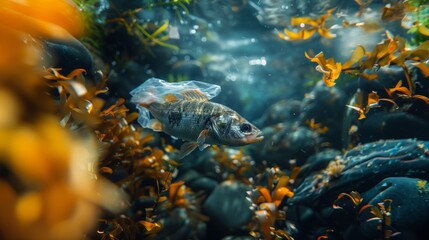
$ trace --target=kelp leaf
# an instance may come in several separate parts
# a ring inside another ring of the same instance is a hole
[[[358,112],[359,115],[358,120],[362,120],[362,119],[366,118],[365,113],[365,112],[362,108],[358,106],[346,105],[348,107]]]
[[[427,27],[423,25],[419,25],[418,28],[418,32],[426,36],[429,36],[429,28],[427,28]]]
[[[334,86],[335,84],[335,80],[340,76],[342,69],[342,64],[338,62],[334,62],[334,58],[325,59],[323,52],[318,53],[315,57],[310,57],[305,51],[305,56],[313,62],[315,62],[319,64],[320,65],[316,66],[316,70],[322,73],[323,73],[323,80],[326,85],[330,87]]]
[[[73,92],[76,96],[80,97],[84,96],[87,92],[85,85],[75,81],[68,81],[66,85],[68,84],[70,88],[70,89],[67,90],[71,93]]]
[[[413,95],[412,97],[416,99],[419,99],[423,101],[427,104],[429,104],[429,98],[425,96],[421,95]]]
[[[100,170],[100,172],[111,174],[113,173],[113,170],[109,167],[101,167]]]
[[[76,69],[71,72],[66,76],[62,75],[59,71],[63,70],[60,68],[50,68],[46,70],[50,73],[50,75],[46,75],[43,77],[49,80],[69,80],[74,78],[83,73],[86,73],[86,70],[81,68],[77,69]]]
[[[317,29],[308,29],[310,30],[303,29],[297,32],[294,32],[287,29],[284,29],[284,32],[286,35],[279,33],[278,35],[283,39],[290,41],[302,40],[306,40],[313,36],[316,30]]]
[[[272,197],[271,199],[270,193],[267,188],[264,187],[260,187],[258,188],[259,192],[264,199],[264,202],[272,202]]]
[[[365,50],[363,46],[359,45],[358,45],[354,51],[351,57],[343,64],[343,68],[348,68],[357,62],[364,56],[365,56]]]
[[[293,197],[294,193],[287,188],[285,187],[281,187],[279,188],[274,190],[273,195],[273,199],[276,207],[278,207],[282,201],[284,197],[288,197],[289,198]]]
[[[271,228],[270,230],[271,225],[269,220],[270,218],[270,214],[265,210],[256,210],[255,213],[256,217],[260,224],[260,228],[266,240],[267,239],[271,239]]]
[[[365,6],[370,3],[373,1],[371,0],[369,0],[365,2],[363,2],[360,0],[353,0],[360,6]]]
[[[169,194],[169,199],[174,202],[174,200],[178,197],[180,198],[182,194],[180,194],[180,189],[183,185],[184,187],[184,181],[181,180],[176,182],[170,185]]]
[[[145,228],[148,233],[155,233],[160,231],[162,227],[160,226],[162,225],[157,222],[151,222],[142,220],[142,221],[137,222],[140,224]]]
[[[371,74],[365,73],[361,73],[358,75],[370,81],[374,80],[378,78],[378,74]]]
[[[154,38],[160,34],[168,28],[169,22],[167,21],[165,21],[165,23],[159,27],[156,31],[151,34],[151,37]]]
[[[410,51],[408,59],[412,59],[417,61],[426,60],[429,58],[429,49],[427,49],[417,48],[416,50]]]
[[[345,197],[348,197],[352,202],[355,207],[359,206],[363,200],[363,199],[358,192],[354,191],[353,190],[350,194],[347,193],[343,193],[339,194],[332,207],[335,209],[340,209],[344,208],[338,205],[337,206],[337,202],[341,199]]]
[[[330,32],[325,28],[320,28],[316,30],[318,31],[318,32],[322,37],[329,38],[335,38],[336,36],[337,35]]]
[[[429,77],[429,67],[426,63],[422,62],[419,62],[415,63],[411,63],[418,68],[419,68],[422,73],[426,78]]]
[[[290,21],[292,26],[298,26],[302,24],[302,23],[305,24],[315,27],[316,27],[320,24],[318,22],[313,19],[309,17],[292,17]]]
[[[399,92],[400,94],[404,94],[408,96],[411,96],[412,94],[410,90],[406,87],[403,87],[402,84],[402,80],[401,80],[396,84],[397,85],[393,88],[386,89],[387,92],[389,96],[391,96],[395,93]]]
[[[322,66],[326,66],[326,60],[323,52],[318,53],[316,56],[312,57],[309,56],[307,52],[304,52],[304,54],[306,57],[307,58],[312,62],[318,63],[317,64]]]
[[[368,104],[367,102],[368,107],[366,111],[367,112],[368,112],[370,108],[379,107],[378,102],[379,104],[379,96],[374,92],[372,92],[368,94]]]

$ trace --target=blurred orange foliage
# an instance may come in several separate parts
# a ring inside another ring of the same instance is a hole
[[[42,46],[38,39],[42,38],[68,40],[81,34],[82,23],[79,10],[72,2],[63,0],[16,1],[5,0],[0,3],[0,88],[0,168],[8,174],[0,175],[0,193],[2,200],[0,207],[0,235],[2,239],[80,239],[94,227],[100,207],[113,211],[120,210],[125,197],[113,184],[99,177],[96,172],[99,146],[92,134],[81,134],[62,127],[58,119],[65,116],[59,114],[57,102],[48,95],[47,80],[43,78],[44,72],[41,61]],[[71,95],[84,96],[88,89],[68,79],[56,79],[57,87],[63,87]],[[73,77],[82,72],[78,70]]]

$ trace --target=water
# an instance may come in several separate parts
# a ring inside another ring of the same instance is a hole
[[[426,239],[429,232],[425,225],[429,220],[429,191],[427,186],[429,167],[429,30],[428,1],[248,0],[74,0],[78,7],[67,0],[25,1],[6,0],[0,7],[0,153],[0,228],[0,239],[83,239],[177,239]]]

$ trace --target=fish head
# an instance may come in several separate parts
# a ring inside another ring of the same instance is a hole
[[[212,128],[216,139],[221,143],[227,145],[238,146],[250,144],[262,141],[264,136],[260,136],[261,132],[259,129],[237,113],[233,111],[228,111],[224,113],[219,115],[212,118]]]

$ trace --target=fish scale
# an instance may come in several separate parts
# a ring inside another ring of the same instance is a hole
[[[167,124],[163,124],[163,131],[170,135],[186,140],[195,140],[203,129],[204,130],[207,126],[208,122],[212,116],[220,114],[223,112],[232,110],[220,104],[212,102],[191,101],[181,100],[176,102],[160,104],[156,103],[149,106],[149,109],[154,116],[163,123],[169,123]],[[214,145],[216,142],[212,142]]]

